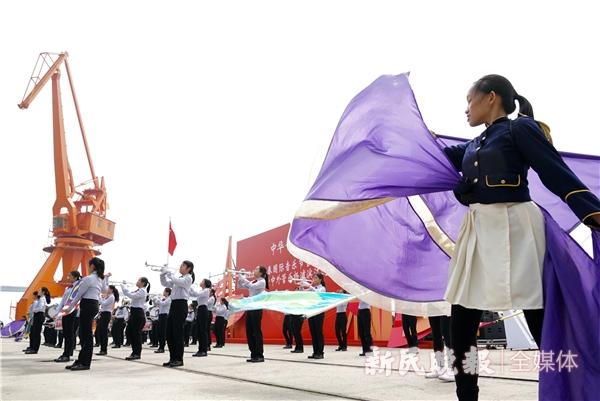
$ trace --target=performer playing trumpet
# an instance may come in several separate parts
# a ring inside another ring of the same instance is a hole
[[[249,348],[252,356],[246,361],[254,363],[259,362],[264,362],[263,339],[261,326],[262,314],[262,309],[246,311],[246,334]],[[263,266],[259,266],[254,271],[254,276],[255,280],[251,282],[243,275],[238,276],[238,286],[242,288],[248,288],[250,296],[254,296],[263,292],[269,288],[268,283],[268,278],[267,269]]]

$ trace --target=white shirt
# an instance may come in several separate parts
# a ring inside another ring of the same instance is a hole
[[[129,314],[127,307],[122,306],[118,308],[117,309],[115,313],[115,318],[120,318],[127,319]]]
[[[214,312],[215,310],[215,305],[216,301],[215,297],[212,296],[208,298],[207,304],[207,308],[209,312]]]
[[[324,286],[320,284],[319,285],[315,287],[311,286],[307,288],[307,291],[320,292],[326,292],[326,290]]]
[[[238,286],[242,288],[247,288],[249,291],[249,296],[257,295],[265,291],[266,285],[265,279],[261,277],[255,280],[255,282],[251,282],[243,276],[240,276],[238,280]]]
[[[104,280],[99,278],[95,271],[89,275],[81,279],[81,283],[79,287],[71,305],[71,309],[75,307],[81,299],[87,299],[92,300],[99,301],[100,295],[101,292],[106,291],[108,287],[107,283],[108,279],[106,276]]]
[[[348,304],[347,302],[342,304],[341,304],[336,307],[336,312],[339,313],[345,313],[347,309]]]
[[[361,300],[360,299],[358,309],[370,309],[370,305],[367,303]]]
[[[215,312],[217,317],[222,317],[226,320],[228,319],[230,312],[228,308],[223,304],[217,304],[215,308]]]
[[[100,300],[100,307],[99,312],[112,312],[114,305],[115,299],[113,293],[106,298]]]
[[[206,306],[210,295],[210,288],[203,288],[205,289],[200,288],[197,291],[194,287],[190,287],[190,294],[197,297],[197,302],[199,307],[202,306]]]
[[[42,295],[32,303],[32,314],[34,314],[40,312],[45,312],[47,303],[46,302],[46,298]]]
[[[161,284],[166,287],[171,288],[172,292],[170,296],[171,300],[182,300],[180,299],[188,300],[190,292],[190,288],[192,284],[192,278],[190,274],[185,275],[180,277],[175,277],[174,273],[170,272],[161,273],[160,278]]]
[[[170,296],[162,299],[155,299],[154,304],[158,306],[159,310],[159,315],[162,314],[168,314],[170,309],[171,303],[172,301]]]
[[[188,313],[186,319],[187,322],[193,322],[195,318],[195,314],[194,311],[188,311]]]
[[[145,310],[145,306],[147,293],[145,288],[139,288],[132,292],[122,285],[121,287],[123,294],[131,299],[131,308],[140,308]]]

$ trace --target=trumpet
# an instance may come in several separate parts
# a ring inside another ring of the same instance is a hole
[[[227,273],[236,274],[246,275],[250,273],[249,272],[244,270],[245,269],[240,270],[228,269],[226,271]]]
[[[134,285],[134,283],[132,282],[124,281],[126,280],[120,281],[114,280],[110,280],[107,282],[111,285]]]
[[[145,262],[145,266],[148,267],[153,271],[161,272],[162,273],[171,272],[175,273],[179,270],[178,269],[174,267],[170,267],[165,264],[166,265],[156,265],[150,264],[147,262]]]

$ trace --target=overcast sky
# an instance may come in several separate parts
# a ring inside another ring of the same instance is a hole
[[[537,118],[550,124],[558,149],[600,155],[597,96],[600,92],[597,13],[583,3],[569,2],[557,7],[545,2],[305,1],[226,1],[212,2],[144,1],[2,2],[0,9],[0,126],[2,153],[0,160],[2,228],[0,238],[2,285],[28,285],[47,257],[40,249],[47,244],[55,195],[53,165],[50,84],[27,110],[17,109],[38,53],[67,51],[97,174],[106,177],[110,207],[108,217],[116,223],[115,241],[103,247],[107,268],[116,278],[132,281],[145,272],[144,262],[165,263],[169,215],[179,242],[173,263],[189,258],[197,265],[199,276],[223,270],[229,234],[236,241],[288,222],[303,199],[318,170],[341,113],[352,97],[382,74],[396,74],[410,70],[413,87],[427,125],[439,133],[473,138],[482,128],[468,128],[464,113],[469,85],[485,73],[500,73],[511,79],[517,91],[532,102]],[[90,179],[67,85],[62,87],[69,155],[77,183]]]

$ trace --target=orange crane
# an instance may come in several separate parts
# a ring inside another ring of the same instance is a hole
[[[52,107],[54,162],[56,199],[52,209],[53,217],[52,223],[53,245],[43,249],[50,254],[47,259],[17,304],[15,319],[20,319],[26,314],[33,299],[33,292],[44,286],[48,288],[53,296],[63,295],[66,276],[70,271],[81,269],[83,275],[87,275],[87,266],[89,259],[101,253],[94,247],[107,243],[113,239],[115,223],[106,218],[107,204],[107,195],[104,178],[96,176],[91,157],[69,67],[67,52],[57,53],[40,53],[25,92],[24,98],[18,106],[22,109],[27,109],[49,80],[52,80]],[[82,136],[91,175],[91,179],[75,187],[67,155],[60,84],[61,68],[64,64]],[[53,277],[62,261],[62,279],[57,283]]]

